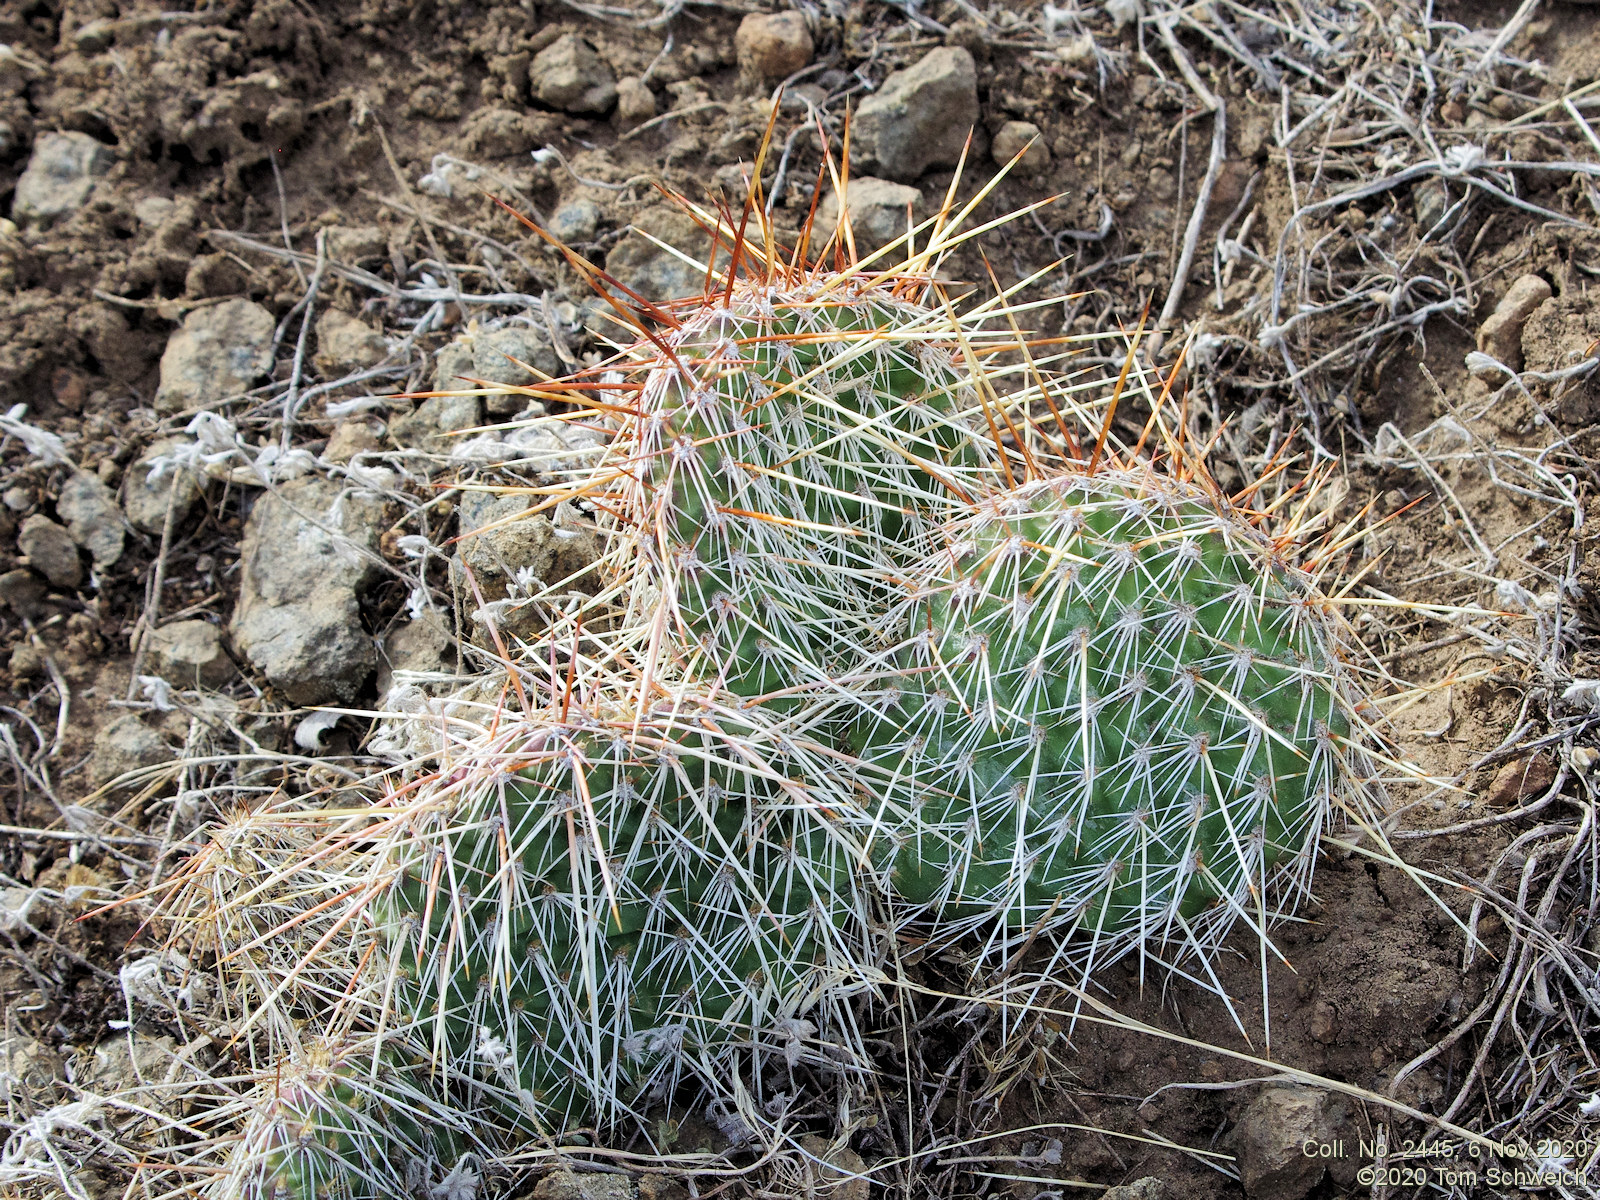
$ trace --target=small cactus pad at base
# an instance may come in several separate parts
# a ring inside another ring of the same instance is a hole
[[[262,1085],[263,1095],[221,1190],[251,1200],[339,1200],[408,1194],[470,1156],[463,1112],[442,1101],[440,1081],[427,1085],[428,1068],[396,1065],[393,1047],[376,1050],[371,1038],[311,1041]]]

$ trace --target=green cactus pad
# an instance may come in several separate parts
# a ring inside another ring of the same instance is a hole
[[[850,288],[804,291],[739,289],[726,307],[695,312],[629,374],[638,387],[637,409],[618,439],[631,481],[623,511],[639,533],[639,561],[654,582],[646,603],[664,600],[690,671],[701,680],[717,680],[738,695],[786,705],[795,693],[823,689],[858,656],[859,616],[886,603],[886,581],[916,560],[931,525],[947,517],[960,499],[994,484],[996,452],[946,314],[895,297],[879,286],[862,295]]]
[[[1348,743],[1351,686],[1340,657],[1341,631],[1308,576],[1285,561],[1266,536],[1201,487],[1145,472],[1112,470],[1030,484],[987,501],[948,530],[949,548],[924,564],[904,616],[907,641],[890,656],[894,679],[856,728],[859,753],[880,775],[884,810],[909,813],[873,853],[907,919],[937,923],[940,939],[952,939],[999,916],[1013,931],[1076,931],[1103,953],[1132,946],[1208,945],[1238,917],[1264,929],[1273,897],[1305,880],[1323,822],[1356,779]]]
[[[802,745],[706,710],[680,705],[664,718],[609,730],[579,726],[548,728],[512,772],[440,809],[415,829],[381,913],[398,969],[397,1007],[412,1019],[411,1037],[443,1050],[447,1060],[480,1076],[530,1129],[548,1133],[641,1110],[685,1069],[711,1070],[729,1043],[787,1048],[807,1026],[801,1015],[862,961],[864,918],[852,896],[856,849],[848,841],[848,797],[830,797],[815,784],[815,756]]]

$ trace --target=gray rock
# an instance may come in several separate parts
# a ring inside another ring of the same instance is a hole
[[[374,555],[383,518],[382,505],[320,478],[306,476],[259,498],[246,523],[241,550],[240,594],[231,627],[234,645],[291,704],[308,705],[345,701],[353,697],[378,663],[373,640],[361,624],[358,594],[378,570]]]
[[[1351,1115],[1347,1098],[1308,1087],[1277,1085],[1264,1088],[1241,1115],[1234,1137],[1244,1190],[1254,1200],[1300,1200],[1321,1182],[1331,1160],[1303,1153],[1305,1144],[1331,1144],[1339,1138]]]
[[[974,60],[966,48],[942,46],[931,51],[911,67],[889,75],[876,93],[861,103],[852,134],[864,158],[876,163],[882,174],[892,179],[913,180],[930,167],[955,165],[979,114]]]
[[[1023,156],[1017,168],[1025,172],[1035,172],[1043,170],[1049,166],[1051,159],[1050,150],[1042,138],[1040,128],[1032,122],[1015,120],[1005,122],[995,134],[991,150],[993,160],[997,166],[1004,166],[1019,154]]]
[[[751,79],[759,81],[782,79],[805,67],[810,61],[814,50],[814,42],[803,15],[798,12],[790,11],[775,14],[751,13],[744,16],[735,34],[736,57],[742,74]]]
[[[435,365],[431,390],[444,391],[467,389],[477,386],[470,381],[475,374],[475,350],[473,337],[462,336],[440,348],[435,354]]]
[[[179,330],[170,337],[160,363],[160,381],[154,402],[158,412],[175,413],[200,407],[247,391],[272,368],[271,342],[276,324],[271,313],[261,306],[245,299],[233,299],[190,312]]]
[[[145,725],[139,714],[133,713],[119,718],[102,728],[94,739],[87,767],[88,776],[96,786],[104,785],[125,774],[143,768],[156,766],[172,759],[172,751],[157,732]]]
[[[398,671],[429,673],[452,671],[455,667],[454,639],[442,613],[429,611],[391,631],[382,641],[382,662],[379,668],[378,689],[380,696],[385,695],[393,684],[394,673]]]
[[[440,396],[427,399],[411,412],[392,421],[389,426],[390,435],[399,446],[448,455],[453,443],[460,440],[449,435],[481,426],[483,422],[483,405],[481,396]],[[458,390],[476,386],[465,380],[457,379],[450,385]]]
[[[45,133],[37,139],[27,167],[16,184],[11,215],[20,222],[46,224],[77,209],[87,202],[97,179],[108,172],[114,160],[111,150],[86,133]]]
[[[519,364],[526,364],[549,376],[560,377],[566,370],[544,331],[528,325],[517,324],[459,337],[436,353],[433,385],[435,391],[460,390],[478,386],[473,380],[521,387],[537,382],[539,377]],[[427,431],[430,435],[482,424],[481,405],[497,416],[517,412],[528,403],[526,396],[490,393],[482,398],[473,398],[470,418],[465,404],[448,409],[438,404],[429,420],[451,422]],[[438,444],[419,446],[438,450]]]
[[[184,520],[203,496],[202,483],[189,469],[169,464],[158,465],[157,460],[193,443],[192,438],[172,437],[153,442],[125,474],[122,503],[129,523],[142,532],[159,536],[164,527],[170,503],[175,523]]]
[[[1488,318],[1481,325],[1476,338],[1476,348],[1514,370],[1520,370],[1524,363],[1522,332],[1531,314],[1553,294],[1551,285],[1539,275],[1525,274],[1516,279]]]
[[[551,107],[574,113],[604,114],[614,106],[617,96],[614,73],[587,42],[575,34],[565,34],[536,55],[529,69],[530,88],[536,100]]]
[[[913,187],[873,177],[849,179],[847,187],[847,207],[852,232],[859,252],[863,253],[879,248],[908,232],[907,209],[911,209],[914,220],[921,217],[922,193]],[[819,230],[829,231],[834,227],[838,219],[840,205],[837,195],[830,192],[818,207]]]
[[[593,241],[596,234],[602,214],[599,206],[591,200],[580,198],[561,205],[551,216],[548,223],[548,232],[568,245]]]
[[[42,574],[55,588],[76,588],[83,580],[83,570],[76,543],[67,531],[42,514],[34,514],[24,521],[18,537],[18,546],[32,568]]]
[[[379,453],[384,449],[384,423],[370,416],[358,416],[345,420],[336,428],[321,456],[331,463],[347,463],[359,455]]]
[[[506,434],[504,440],[508,459],[512,458],[524,467],[546,475],[555,475],[586,471],[599,462],[599,452],[608,443],[605,436],[584,425],[551,417],[533,419]]]
[[[325,379],[335,379],[378,364],[388,355],[388,347],[382,335],[358,318],[331,308],[317,319],[315,327],[317,348],[313,363]]]
[[[177,1060],[178,1044],[169,1036],[155,1037],[135,1031],[110,1038],[97,1045],[80,1082],[97,1094],[129,1096],[163,1083]]]
[[[704,267],[686,262],[662,249],[643,234],[647,233],[702,263],[711,250],[710,236],[687,214],[674,206],[657,206],[636,215],[627,235],[614,246],[606,258],[606,269],[615,278],[646,299],[657,302],[698,295],[704,290],[706,275]],[[719,266],[725,266],[728,260],[725,254],[719,254]]]
[[[95,474],[79,471],[72,475],[63,486],[57,502],[58,513],[67,520],[67,529],[73,540],[88,551],[97,566],[110,566],[118,560],[123,552],[125,535],[122,513],[110,488]]]
[[[223,647],[220,629],[204,620],[187,620],[160,627],[146,635],[145,646],[149,663],[157,673],[174,685],[190,688],[198,685],[210,688],[222,687],[236,675],[235,666]]]
[[[601,554],[599,538],[587,530],[558,529],[546,515],[529,513],[534,499],[523,495],[497,496],[487,493],[468,493],[457,509],[461,531],[456,558],[451,561],[459,593],[470,611],[476,610],[479,594],[487,604],[509,600],[494,617],[497,627],[520,636],[529,636],[543,621],[535,606],[520,606],[515,602],[550,587],[560,594],[592,590],[596,583],[585,572]],[[474,636],[482,644],[491,644],[486,622],[478,616]],[[464,577],[470,569],[471,583]]]
[[[522,387],[541,383],[540,372],[549,377],[560,377],[566,373],[566,368],[556,353],[544,331],[528,325],[514,324],[477,335],[473,345],[473,374],[486,382]],[[528,397],[514,392],[486,395],[485,404],[491,415],[506,416],[521,410],[528,403]]]
[[[0,600],[18,616],[33,620],[39,619],[48,612],[45,585],[31,572],[25,569],[16,569],[0,575]]]
[[[1444,216],[1450,206],[1451,200],[1448,185],[1439,177],[1430,177],[1413,184],[1411,191],[1413,209],[1419,232],[1429,232]]]

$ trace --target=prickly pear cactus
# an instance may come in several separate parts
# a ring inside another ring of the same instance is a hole
[[[818,285],[790,288],[761,284],[735,287],[726,304],[696,312],[650,343],[627,374],[638,400],[616,442],[629,481],[621,511],[638,536],[638,558],[628,565],[649,580],[636,597],[669,621],[690,675],[719,682],[736,694],[791,706],[795,693],[823,689],[860,654],[858,627],[864,613],[887,603],[886,581],[915,560],[931,524],[996,479],[994,438],[984,424],[971,373],[953,354],[958,329],[943,312],[895,296],[884,287]]]
[[[814,752],[778,733],[681,701],[663,716],[633,725],[549,727],[521,754],[522,764],[420,817],[399,852],[399,876],[379,910],[396,966],[395,1007],[417,1036],[461,1072],[472,1074],[515,1123],[542,1134],[614,1120],[664,1098],[685,1070],[712,1073],[730,1042],[810,1055],[800,1038],[819,1027],[803,1015],[863,961],[865,919],[855,895],[848,795],[833,795]]]
[[[1061,412],[1078,392],[1022,353],[1005,303],[958,316],[934,294],[937,259],[956,242],[935,230],[924,253],[881,275],[771,266],[671,313],[607,371],[573,385],[616,434],[607,461],[567,495],[592,500],[625,550],[610,557],[608,585],[511,664],[516,690],[549,689],[544,699],[451,744],[448,769],[409,781],[374,814],[362,888],[342,869],[303,893],[321,914],[353,895],[381,944],[346,989],[369,1026],[415,1052],[495,1144],[643,1117],[692,1075],[723,1099],[774,1060],[871,1070],[849,1000],[879,974],[881,918],[942,946],[971,935],[978,965],[1008,962],[1040,935],[1082,972],[1132,949],[1185,971],[1241,920],[1260,933],[1307,888],[1318,835],[1334,809],[1365,796],[1364,726],[1336,615],[1270,536],[1204,486],[1126,461],[1094,471],[1041,467],[1029,444],[1075,445]],[[305,1092],[298,1153],[277,1133],[266,1186],[308,1200],[331,1180],[361,1196],[387,1193],[350,1169],[359,1110],[337,1081]],[[1062,437],[1037,439],[1026,414],[1055,413]]]
[[[883,809],[907,814],[875,854],[907,919],[935,924],[943,941],[1000,920],[1013,931],[1075,931],[1086,954],[1101,960],[1126,948],[1205,950],[1238,918],[1263,931],[1284,894],[1305,883],[1322,825],[1362,773],[1350,740],[1354,686],[1341,658],[1340,628],[1312,583],[1268,538],[1210,491],[1145,469],[1110,469],[1038,481],[988,499],[948,529],[949,547],[919,569],[917,595],[903,611],[907,640],[891,657],[900,674],[857,726],[857,750],[879,775]]]

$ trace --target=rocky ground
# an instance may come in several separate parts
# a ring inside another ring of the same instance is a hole
[[[1600,191],[1599,8],[1571,1],[1413,4],[1169,7],[1119,0],[1100,8],[809,2],[772,14],[734,3],[478,5],[441,0],[221,0],[178,12],[144,0],[41,0],[0,12],[0,490],[0,656],[7,780],[0,806],[0,1093],[10,1131],[0,1186],[106,1197],[138,1186],[135,1121],[39,1116],[165,1077],[198,1036],[163,981],[142,905],[102,906],[172,872],[205,822],[282,794],[307,795],[373,768],[366,712],[481,668],[495,649],[483,615],[591,554],[581,511],[524,518],[528,496],[487,492],[573,468],[600,443],[517,393],[411,398],[416,391],[519,385],[601,361],[612,325],[573,265],[519,219],[521,213],[652,301],[698,294],[705,276],[661,244],[709,257],[706,237],[658,188],[737,207],[768,124],[764,181],[779,231],[796,238],[813,204],[824,136],[839,144],[850,116],[853,232],[864,251],[938,207],[972,130],[963,198],[998,164],[1022,156],[982,212],[1056,199],[971,243],[946,266],[952,280],[1036,280],[1041,337],[1161,327],[1140,360],[1166,371],[1186,340],[1189,416],[1223,482],[1238,485],[1300,428],[1339,468],[1327,507],[1356,530],[1347,564],[1369,606],[1357,620],[1375,662],[1424,688],[1394,691],[1396,745],[1444,787],[1400,786],[1395,824],[1410,873],[1330,844],[1308,921],[1285,931],[1264,1012],[1250,955],[1220,968],[1239,1018],[1201,990],[1144,988],[1119,966],[1103,982],[1105,1000],[1169,1036],[1042,1015],[1020,1034],[980,1015],[931,1013],[920,1061],[944,1074],[917,1135],[875,1118],[837,1136],[835,1159],[904,1194],[1052,1196],[1081,1186],[1112,1196],[1416,1194],[1356,1179],[1372,1155],[1304,1156],[1303,1143],[1419,1136],[1425,1125],[1238,1057],[1256,1054],[1506,1139],[1567,1138],[1577,1167],[1596,1158],[1595,942],[1593,761],[1600,559],[1583,514],[1595,484]],[[51,1135],[61,1137],[71,1169],[35,1170]],[[1437,1176],[1433,1189],[1491,1195]]]

